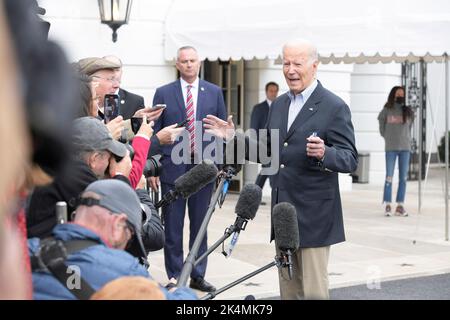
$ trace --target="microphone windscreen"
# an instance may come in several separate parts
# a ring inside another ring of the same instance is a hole
[[[254,184],[248,184],[243,187],[241,192],[235,208],[236,214],[242,218],[247,219],[253,219],[255,216],[261,202],[262,196],[262,190],[258,185]]]
[[[274,206],[272,214],[274,229],[275,238],[278,248],[283,251],[290,249],[291,250],[296,250],[299,246],[299,236],[298,223],[296,211],[295,207],[291,204],[286,202],[282,202]]]
[[[197,165],[187,172],[175,180],[175,191],[182,195],[183,198],[187,198],[191,195],[197,192],[205,186],[215,180],[218,174],[218,170],[215,164],[211,160],[205,159],[201,163]]]

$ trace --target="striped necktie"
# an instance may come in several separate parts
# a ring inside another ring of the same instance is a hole
[[[195,124],[194,113],[194,106],[193,99],[191,91],[192,86],[188,84],[187,89],[186,109],[186,113],[188,121],[187,129],[188,129],[190,136],[190,145],[191,153],[194,153],[195,149],[195,129],[194,122]]]

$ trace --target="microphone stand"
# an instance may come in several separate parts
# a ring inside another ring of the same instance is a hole
[[[219,294],[233,287],[254,276],[274,266],[277,266],[278,268],[287,266],[284,257],[280,257],[276,256],[272,262],[248,274],[229,284],[221,288],[220,288],[213,292],[211,292],[200,298],[199,300],[209,300],[213,299]]]
[[[195,266],[199,263],[211,253],[222,243],[228,238],[235,232],[238,231],[245,230],[248,220],[242,218],[238,216],[236,222],[225,230],[224,235],[218,240],[201,256],[195,261],[194,266]],[[222,253],[226,256],[227,256],[224,250]]]
[[[177,287],[182,287],[186,286],[187,281],[194,266],[197,255],[202,241],[206,233],[208,224],[210,220],[215,209],[215,205],[218,200],[225,181],[225,179],[221,178],[220,182],[211,200],[207,211],[194,242],[188,255],[186,259],[179,278],[177,282]]]

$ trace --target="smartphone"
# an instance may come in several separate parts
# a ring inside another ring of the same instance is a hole
[[[190,121],[187,119],[177,124],[176,128],[179,128],[184,126]]]
[[[166,104],[156,104],[156,105],[152,107],[149,111],[155,111],[160,109],[164,109],[166,108]]]
[[[116,94],[106,94],[104,100],[104,115],[105,123],[107,123],[115,118],[119,115],[119,96]]]
[[[131,119],[130,117],[131,126],[133,133],[136,134],[139,130],[142,124],[142,122],[143,118],[136,117],[132,117]]]

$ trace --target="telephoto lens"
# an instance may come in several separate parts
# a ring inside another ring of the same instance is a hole
[[[161,175],[162,169],[162,165],[160,161],[162,156],[158,154],[151,157],[151,158],[147,160],[146,165],[144,169],[144,173],[143,173],[146,178],[151,177],[157,177]]]

